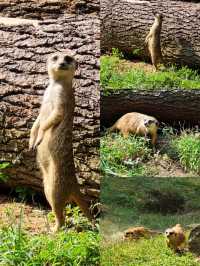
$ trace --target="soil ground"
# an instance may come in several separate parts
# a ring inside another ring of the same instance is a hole
[[[47,220],[47,215],[49,211],[43,207],[34,206],[30,204],[17,202],[16,199],[14,199],[4,194],[0,194],[0,227],[2,227],[6,225],[15,223],[20,224],[20,220],[22,220],[22,228],[28,231],[32,234],[45,233],[49,232],[49,228],[53,226],[53,222],[49,222],[48,218]]]

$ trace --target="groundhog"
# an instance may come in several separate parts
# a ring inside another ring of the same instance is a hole
[[[49,78],[49,85],[45,91],[39,115],[33,125],[30,136],[29,147],[31,149],[37,148],[37,160],[43,175],[44,189],[45,194],[54,214],[55,214],[56,222],[54,229],[55,232],[64,225],[64,209],[67,202],[75,202],[89,219],[92,219],[88,203],[81,191],[75,175],[75,169],[73,156],[72,139],[72,130],[74,113],[75,99],[72,83],[76,67],[76,62],[71,51],[67,51],[64,53],[57,53],[50,56],[47,62]]]
[[[159,124],[158,120],[154,117],[139,113],[135,112],[131,112],[124,115],[119,119],[117,121],[109,130],[109,132],[112,132],[116,130],[120,131],[123,135],[124,137],[128,137],[130,133],[147,137],[148,134],[151,134],[152,144],[155,145],[157,140],[157,132]]]
[[[162,57],[161,49],[160,38],[162,24],[163,16],[160,14],[155,14],[155,20],[145,40],[145,44],[149,47],[148,48],[151,58],[151,59],[153,66],[154,64],[155,70],[158,70],[158,66],[163,62]]]
[[[124,233],[124,240],[139,240],[141,238],[149,238],[153,236],[161,234],[162,233],[154,230],[151,230],[142,226],[140,227],[132,227],[127,229]]]
[[[184,232],[180,224],[176,224],[174,227],[166,229],[165,233],[167,246],[172,249],[172,250],[176,252],[180,252],[184,250],[186,246],[186,237]]]

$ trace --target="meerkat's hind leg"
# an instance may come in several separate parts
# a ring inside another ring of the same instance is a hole
[[[44,183],[44,187],[45,195],[49,204],[51,207],[52,211],[55,216],[55,227],[54,225],[53,231],[56,232],[63,226],[64,226],[65,222],[65,218],[64,213],[65,202],[58,199],[54,192],[52,186]]]
[[[65,217],[64,210],[65,204],[64,204],[60,202],[53,202],[52,207],[53,214],[55,215],[55,225],[53,229],[54,232],[60,231],[58,230],[65,225]]]
[[[43,173],[44,190],[46,198],[48,202],[51,207],[52,211],[55,216],[55,225],[53,229],[54,232],[57,232],[65,223],[64,209],[65,205],[66,202],[57,185],[54,181],[56,176],[56,170],[53,161],[49,161],[46,165],[40,165],[41,168]]]

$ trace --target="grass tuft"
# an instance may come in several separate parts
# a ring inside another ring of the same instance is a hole
[[[56,234],[41,234],[33,235],[23,230],[23,224],[22,209],[21,209],[19,222],[9,214],[11,222],[9,226],[0,227],[0,265],[11,266],[15,265],[18,266],[38,266],[42,265],[61,266],[77,265],[78,266],[92,266],[99,265],[100,256],[99,251],[99,242],[100,238],[98,232],[95,232],[86,228],[85,224],[79,224],[79,230],[81,226],[81,232],[76,232],[78,220],[83,222],[83,217],[79,215],[79,211],[76,207],[71,214],[75,222],[67,232],[63,230]],[[69,208],[67,210],[69,213]]]
[[[143,162],[148,158],[151,151],[147,144],[147,142],[143,137],[138,138],[134,136],[129,136],[128,138],[124,138],[119,134],[114,134],[110,135],[107,135],[101,138],[101,170],[105,173],[111,173],[116,174],[120,176],[123,175],[134,176],[147,174],[144,166],[142,166],[142,162]]]
[[[176,150],[177,151],[180,162],[185,169],[193,171],[195,173],[200,174],[200,138],[191,133],[191,134],[182,133],[182,134],[180,137],[180,138],[175,139],[173,143]]]
[[[137,89],[135,90],[144,89],[146,90],[170,88],[195,89],[200,89],[200,76],[196,70],[192,70],[185,66],[181,68],[177,68],[176,65],[162,71],[154,72],[150,72],[145,71],[141,68],[136,68],[126,65],[127,61],[123,59],[119,52],[115,52],[110,55],[105,55],[101,57],[101,66],[100,77],[101,85],[106,93],[106,89],[118,90],[121,89]]]
[[[199,263],[195,261],[195,257],[189,252],[182,255],[175,254],[167,247],[163,235],[158,237],[147,240],[142,240],[135,243],[134,241],[130,242],[121,242],[113,244],[103,244],[101,251],[101,265],[104,266],[148,266],[161,266],[159,265],[168,266],[192,266],[199,265]]]

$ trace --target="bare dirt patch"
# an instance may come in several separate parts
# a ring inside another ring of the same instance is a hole
[[[23,229],[28,231],[33,234],[44,233],[50,232],[49,231],[50,227],[52,227],[53,223],[54,222],[50,223],[49,222],[47,218],[48,210],[34,206],[24,203],[20,203],[15,201],[15,199],[14,199],[2,194],[0,194],[0,228],[6,226],[14,224],[19,224],[21,223]]]
[[[121,60],[121,64],[118,66],[118,70],[121,72],[122,70],[122,72],[127,71],[132,69],[136,69],[141,70],[141,68],[144,72],[148,73],[151,72],[155,72],[153,65],[152,65],[148,63],[142,62],[138,60],[134,59],[130,60]]]

